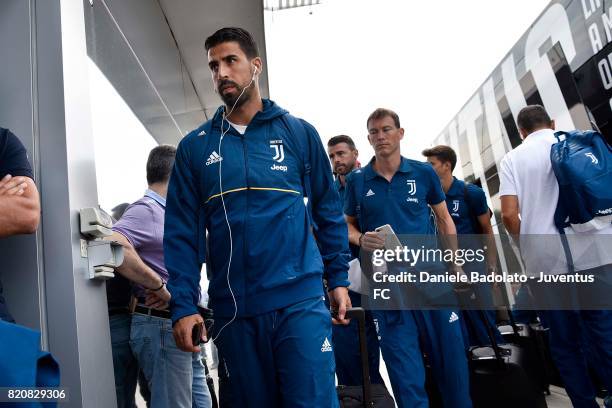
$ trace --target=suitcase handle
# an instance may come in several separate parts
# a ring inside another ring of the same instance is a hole
[[[486,331],[495,355],[495,359],[501,364],[503,365],[503,354],[499,347],[492,329],[489,324],[488,320],[485,313],[483,309],[477,309],[478,315],[480,319],[483,323],[485,327]],[[473,287],[469,286],[460,292],[458,292],[458,298],[460,302],[468,297],[476,299],[478,306],[482,306]],[[474,327],[469,319],[465,319],[466,323],[467,324],[474,329]]]
[[[346,311],[345,318],[357,320],[358,324],[359,343],[362,371],[362,381],[363,385],[362,387],[364,407],[371,407],[371,388],[369,370],[369,366],[366,335],[365,326],[365,310],[360,307],[352,307]]]
[[[483,309],[478,309],[477,312],[484,325],[489,339],[492,347],[494,351],[495,357],[499,364],[502,365],[504,364],[503,353],[497,342],[493,329],[490,325],[487,317]],[[519,336],[519,331],[509,306],[509,299],[505,289],[501,291],[504,297],[506,309],[508,313],[510,322],[513,329],[515,335]],[[472,296],[477,297],[476,293],[471,286],[468,290]],[[465,323],[470,324],[469,319],[467,319]]]
[[[520,335],[518,327],[514,318],[512,309],[510,306],[510,300],[507,292],[505,287],[501,289],[502,296],[503,294],[503,299],[505,308],[508,315],[509,321],[515,335],[515,336],[519,337]]]
[[[502,366],[504,362],[502,352],[498,344],[494,334],[493,330],[489,324],[489,322],[485,313],[483,310],[478,310],[478,314],[484,325],[492,347],[494,351],[496,359]]]
[[[496,339],[492,328],[489,324],[489,322],[485,313],[483,309],[478,309],[477,311],[480,319],[483,323],[485,327],[486,331],[495,355],[496,360],[500,366],[504,365],[503,355],[502,351],[499,346]],[[476,297],[476,293],[472,286],[463,293],[464,297],[468,293],[475,297]],[[468,318],[466,319],[466,324],[472,325]]]

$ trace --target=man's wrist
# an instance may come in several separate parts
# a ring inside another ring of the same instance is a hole
[[[358,240],[358,245],[361,249],[363,242],[363,241],[365,234],[363,233],[362,232]]]
[[[337,281],[333,282],[333,284],[328,281],[327,288],[327,292],[331,292],[339,288],[346,288],[348,291],[348,286],[350,286],[350,282],[347,280],[344,281],[340,280],[341,281]]]

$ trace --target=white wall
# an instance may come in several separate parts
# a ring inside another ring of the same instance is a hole
[[[147,187],[146,176],[146,163],[149,152],[157,143],[127,105],[95,64],[89,59],[89,71],[92,119],[95,149],[96,172],[97,180],[99,205],[108,212],[116,205],[125,202],[131,203],[141,197]]]

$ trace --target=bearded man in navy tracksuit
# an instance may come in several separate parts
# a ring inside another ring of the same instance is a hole
[[[263,64],[250,33],[238,28],[224,28],[214,33],[205,43],[215,88],[224,102],[212,119],[185,137],[179,145],[167,197],[164,245],[166,265],[170,276],[171,308],[177,345],[185,351],[198,351],[191,339],[193,326],[203,323],[197,312],[200,272],[207,251],[211,255],[206,265],[210,268],[209,303],[215,314],[214,325],[208,336],[214,339],[227,369],[231,393],[229,405],[243,407],[337,407],[338,403],[334,385],[334,359],[331,343],[331,317],[323,302],[322,278],[326,279],[332,306],[338,309],[338,323],[349,323],[343,318],[349,304],[347,275],[349,255],[347,229],[325,150],[315,129],[309,124],[293,117],[273,102],[261,99],[257,81]],[[304,202],[305,195],[308,199],[308,210]]]

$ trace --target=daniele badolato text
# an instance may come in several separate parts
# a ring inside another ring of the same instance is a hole
[[[517,283],[525,283],[531,280],[541,283],[594,283],[594,275],[577,273],[552,275],[541,271],[536,275],[526,275],[522,273],[512,273],[502,272],[494,274],[469,270],[473,269],[484,270],[482,266],[486,258],[486,246],[481,249],[435,249],[399,247],[395,249],[375,250],[372,254],[372,264],[375,268],[371,279],[376,283]],[[463,274],[458,274],[453,271],[413,271],[421,265],[433,263],[455,264],[465,269]],[[389,263],[404,265],[410,270],[389,273],[385,267]]]

